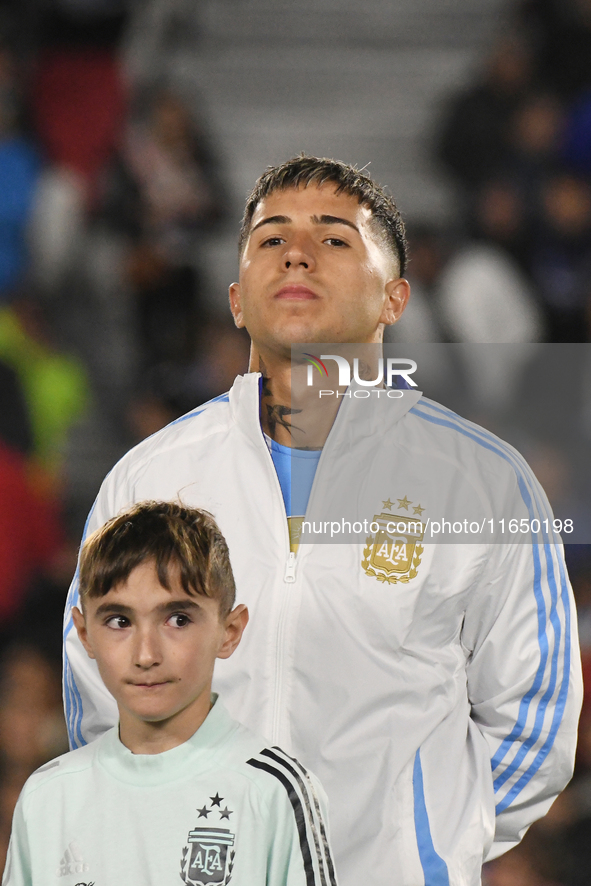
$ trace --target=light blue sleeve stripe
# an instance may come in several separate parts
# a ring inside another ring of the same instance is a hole
[[[86,744],[81,731],[82,711],[82,700],[74,679],[70,664],[66,660],[64,668],[64,686],[67,688],[69,703],[66,720],[70,745],[73,750]]]
[[[541,688],[547,665],[549,646],[547,635],[547,619],[545,602],[541,586],[541,571],[539,559],[539,545],[532,545],[534,568],[534,594],[536,601],[538,620],[538,640],[540,648],[540,661],[532,684],[530,688],[521,700],[517,719],[510,735],[505,738],[496,753],[491,763],[493,770],[499,765],[510,749],[516,739],[520,737],[526,724],[530,704]],[[494,446],[482,439],[473,432],[466,431],[455,421],[437,418],[426,414],[414,407],[411,412],[432,423],[450,428],[468,437],[506,460],[510,461],[498,446]],[[524,483],[518,475],[518,484],[529,513],[532,517],[531,499]],[[513,470],[517,468],[512,464]]]
[[[496,810],[497,814],[506,809],[538,770],[547,756],[553,745],[563,716],[568,694],[570,670],[570,603],[564,567],[560,563],[562,594],[565,610],[565,661],[562,682],[554,713],[551,729],[545,742],[528,769],[515,783],[505,796],[497,805]]]
[[[78,563],[68,594],[64,616],[63,649],[63,682],[65,715],[70,745],[73,748],[86,744],[83,738],[81,730],[82,714],[83,714],[81,697],[75,681],[67,655],[65,641],[73,626],[72,608],[78,604],[79,598],[78,588],[79,584],[79,568]],[[96,506],[97,500],[95,500],[86,520],[81,541],[81,545],[85,543],[88,533],[88,527]]]
[[[558,659],[561,635],[560,619],[557,610],[557,592],[552,551],[546,532],[542,530],[549,588],[552,602],[548,622],[541,587],[540,566],[538,556],[538,545],[532,544],[534,556],[534,592],[536,596],[538,612],[538,637],[541,655],[540,664],[532,685],[521,702],[517,721],[511,733],[503,742],[493,758],[493,768],[499,765],[516,739],[521,735],[525,726],[530,702],[540,688],[547,665],[548,641],[546,634],[546,625],[551,622],[555,637],[549,686],[539,703],[532,733],[526,747],[521,747],[515,759],[495,782],[495,791],[516,771],[521,761],[540,735],[547,706],[555,690],[558,668]],[[551,730],[543,747],[525,772],[499,804],[498,811],[507,807],[536,772],[551,748],[563,716],[568,691],[570,664],[570,602],[564,569],[558,557],[561,577],[561,598],[565,611],[565,643],[563,681],[556,703]],[[431,403],[423,403],[427,407],[447,417],[443,420],[427,414],[414,407],[411,412],[428,421],[446,426],[472,439],[484,447],[496,453],[510,463],[516,473],[518,484],[529,513],[533,517],[532,502],[523,477],[520,473],[519,456],[506,445],[452,413]],[[542,506],[534,486],[533,491],[539,513],[548,513]],[[539,633],[543,621],[544,631]]]
[[[214,398],[201,405],[200,407],[192,412],[188,413],[169,423],[166,427],[171,427],[199,415],[210,405],[217,402],[229,402],[229,394],[225,393]],[[159,431],[155,433],[161,433]]]
[[[550,693],[546,692],[540,700],[533,728],[534,740],[520,748],[520,756],[511,763],[502,775],[495,780],[495,790],[499,789],[516,770],[527,752],[533,746],[540,735],[547,706],[553,694],[556,684],[561,633],[561,625],[557,610],[557,590],[551,549],[548,543],[548,537],[542,525],[541,532],[543,537],[549,589],[551,596],[551,608],[547,621],[544,601],[540,581],[538,557],[538,545],[532,543],[532,550],[534,558],[534,592],[538,601],[538,622],[540,628],[540,616],[543,616],[543,635],[538,634],[541,652],[540,665],[532,686],[521,701],[518,719],[512,732],[503,742],[491,762],[493,771],[507,754],[516,738],[521,735],[526,722],[530,702],[540,688],[547,666],[548,642],[546,634],[546,624],[551,623],[554,631],[555,641],[551,665]],[[458,424],[462,424],[479,435],[466,434],[488,448],[492,448],[486,443],[482,442],[479,438],[490,440],[497,444],[497,453],[511,464],[516,473],[519,487],[531,518],[534,514],[530,495],[523,478],[518,472],[520,459],[525,464],[521,456],[497,439],[472,425],[452,413]],[[564,570],[560,562],[562,600],[565,610],[565,619],[570,623],[570,617],[568,591]],[[570,633],[565,638],[565,661],[568,657],[570,667]],[[536,503],[539,513],[549,514],[541,505],[537,492],[533,486]],[[432,403],[427,403],[433,410],[446,415],[446,411]],[[562,717],[564,711],[565,703],[557,699],[558,708]],[[462,434],[466,432],[456,427]]]
[[[570,673],[570,602],[565,570],[560,557],[558,559],[561,589],[561,598],[565,614],[565,646],[562,684],[555,704],[551,728],[545,743],[527,769],[497,806],[498,813],[507,807],[534,775],[551,749],[564,714],[568,692]],[[552,600],[550,616],[555,636],[555,641],[550,682],[551,693],[547,692],[540,701],[532,732],[534,740],[529,739],[519,750],[516,756],[502,775],[495,780],[495,792],[517,771],[524,757],[540,736],[547,707],[556,685],[561,634],[560,621],[557,610],[557,592],[552,551],[546,532],[542,529],[549,587]],[[507,447],[502,446],[512,458],[508,459],[515,469],[516,453]],[[534,493],[538,510],[542,513],[549,514],[541,505],[534,486]],[[505,746],[501,759],[505,756],[513,741]],[[524,483],[519,483],[522,494],[525,490]],[[517,735],[522,734],[520,728]],[[482,436],[488,436],[483,431]]]
[[[557,591],[552,570],[552,581],[549,574],[549,584],[551,588],[552,601],[549,615],[549,619],[554,629],[555,639],[554,648],[551,663],[550,679],[546,690],[539,703],[533,727],[529,737],[524,741],[509,766],[494,781],[495,792],[499,790],[519,767],[526,755],[539,738],[542,731],[547,706],[554,694],[558,676],[558,657],[562,632],[557,610]],[[552,557],[549,551],[545,550],[547,560]]]
[[[420,748],[415,755],[413,770],[414,818],[418,850],[421,864],[424,874],[425,886],[449,886],[449,879],[448,870],[445,862],[437,853],[433,844],[424,793],[423,776],[420,755]]]
[[[540,649],[540,662],[531,687],[521,699],[516,722],[511,732],[501,743],[491,761],[491,765],[493,772],[501,763],[509,751],[516,739],[520,737],[526,724],[530,703],[540,690],[545,672],[549,653],[549,645],[546,633],[546,612],[545,603],[541,589],[541,567],[538,545],[532,545],[532,551],[534,567],[534,594],[536,599],[538,623],[538,642]]]
[[[64,650],[63,663],[63,688],[65,715],[68,737],[70,748],[73,748],[72,721],[72,698],[69,689],[69,682],[70,666]]]

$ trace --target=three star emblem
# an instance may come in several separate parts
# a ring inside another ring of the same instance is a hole
[[[205,803],[201,809],[197,809],[199,816],[197,817],[207,819],[210,813],[214,811],[215,806],[220,815],[220,820],[227,819],[228,821],[233,813],[233,811],[229,809],[227,805],[224,809],[220,808],[224,798],[220,797],[218,792],[215,796],[210,798],[211,804],[209,809]]]
[[[398,502],[398,507],[407,511],[409,510],[409,506],[413,503],[405,496],[401,499],[396,499]],[[389,499],[383,501],[383,509],[391,511],[394,505],[392,501],[388,498]],[[413,514],[417,515],[421,515],[425,509],[419,504],[413,508]]]

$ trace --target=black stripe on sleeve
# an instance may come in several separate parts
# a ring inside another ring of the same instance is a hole
[[[260,752],[281,761],[294,775],[299,783],[305,798],[310,817],[314,822],[309,801],[309,794],[311,794],[316,812],[328,875],[331,886],[337,886],[334,865],[318,798],[312,781],[307,771],[297,759],[290,756],[279,747],[273,747],[274,751],[278,752],[281,756],[274,755],[267,749]],[[312,826],[319,863],[322,872],[320,848],[315,823]],[[305,780],[307,791],[303,781],[298,775],[298,771]],[[326,880],[322,875],[323,884]],[[290,763],[294,764],[292,768]]]
[[[267,772],[277,778],[285,788],[293,810],[296,822],[306,879],[307,886],[317,886],[317,881],[314,872],[311,854],[306,832],[305,816],[303,806],[293,785],[284,773],[267,763],[253,758],[247,761],[248,765]]]

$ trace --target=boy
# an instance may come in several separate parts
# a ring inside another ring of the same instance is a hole
[[[316,785],[300,765],[277,748],[265,749],[263,741],[232,719],[210,689],[215,659],[229,657],[238,645],[249,616],[245,605],[234,606],[235,588],[226,542],[209,513],[173,503],[143,502],[111,520],[85,543],[80,558],[80,608],[74,614],[76,629],[88,655],[95,660],[104,683],[117,702],[120,726],[107,731],[100,739],[41,767],[27,782],[17,805],[3,886],[40,886],[57,877],[64,886],[111,886],[116,883],[161,886],[183,882],[189,886],[306,886],[336,883]]]

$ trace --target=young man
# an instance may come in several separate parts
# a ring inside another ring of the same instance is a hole
[[[240,278],[229,290],[235,323],[248,329],[252,340],[250,373],[237,379],[231,391],[179,420],[133,449],[106,478],[88,522],[92,530],[132,501],[147,497],[182,498],[212,511],[224,531],[253,623],[234,657],[217,663],[215,680],[234,715],[297,755],[320,776],[329,794],[337,871],[344,886],[355,886],[369,878],[377,886],[477,886],[484,857],[493,858],[517,843],[531,822],[543,815],[571,775],[581,690],[573,603],[559,540],[548,536],[521,544],[404,544],[408,563],[387,567],[394,548],[372,536],[353,544],[290,545],[287,518],[312,512],[320,492],[377,488],[369,514],[400,519],[445,516],[464,498],[513,518],[549,519],[547,498],[520,456],[503,442],[411,390],[368,411],[361,400],[343,398],[317,466],[319,439],[298,439],[295,455],[312,463],[300,502],[291,504],[280,464],[298,429],[312,428],[304,409],[291,424],[291,343],[296,342],[380,343],[384,326],[399,319],[408,297],[404,227],[393,201],[365,175],[336,161],[301,156],[264,173],[247,202],[240,240]],[[74,746],[93,740],[117,717],[114,705],[78,643],[69,611],[78,601],[78,581],[73,580],[65,622],[65,689],[67,721]]]
[[[29,778],[17,805],[3,886],[40,886],[57,877],[64,886],[117,883],[162,886],[182,881],[189,886],[227,886],[230,882],[252,886],[305,886],[336,883],[321,810],[322,792],[300,764],[235,722],[211,691],[214,661],[230,657],[239,643],[249,615],[245,605],[234,606],[235,586],[226,543],[210,514],[172,503],[144,502],[108,522],[85,543],[80,560],[80,606],[72,611],[79,639],[119,707],[119,725],[88,746],[73,751],[42,767]]]

